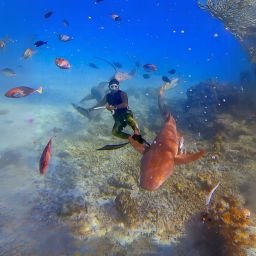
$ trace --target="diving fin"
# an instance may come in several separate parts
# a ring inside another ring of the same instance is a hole
[[[130,143],[126,142],[126,143],[118,144],[106,145],[102,147],[97,149],[98,150],[113,150],[121,148]]]

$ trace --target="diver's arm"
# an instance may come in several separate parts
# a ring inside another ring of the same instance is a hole
[[[117,109],[127,108],[128,106],[128,97],[126,93],[124,92],[122,92],[121,95],[122,103],[115,106],[116,110]]]

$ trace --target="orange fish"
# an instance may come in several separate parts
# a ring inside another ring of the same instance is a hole
[[[35,89],[28,87],[24,86],[20,86],[20,87],[13,88],[6,92],[5,95],[7,97],[14,98],[18,98],[27,96],[33,93],[37,92],[41,94],[42,94],[42,87],[37,88],[39,89]]]
[[[63,58],[57,58],[55,59],[55,63],[59,68],[63,69],[67,69],[71,68],[71,66],[69,62],[67,62],[69,61]]]
[[[50,139],[48,143],[44,149],[40,159],[39,166],[40,174],[43,175],[47,172],[49,166],[49,162],[51,157],[51,147],[52,139]]]
[[[183,142],[183,138],[177,130],[176,123],[173,117],[169,114],[161,131],[150,146],[144,146],[136,141],[129,137],[129,140],[132,146],[138,151],[142,153],[140,179],[140,186],[146,190],[153,191],[157,189],[172,175],[175,165],[181,164],[185,164],[199,159],[204,155],[204,150],[200,150],[199,152],[195,153],[187,153],[183,154],[181,149]],[[160,101],[158,105],[162,105]],[[159,101],[161,98],[159,96]]]

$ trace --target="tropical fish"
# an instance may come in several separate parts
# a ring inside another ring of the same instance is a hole
[[[95,3],[99,3],[103,1],[104,0],[95,0]]]
[[[12,39],[8,36],[3,37],[5,38],[0,39],[0,48],[5,48],[7,43],[11,42],[9,43],[15,43],[15,40]]]
[[[63,69],[67,69],[71,68],[71,66],[69,62],[67,62],[69,61],[63,58],[57,58],[55,59],[55,63],[59,68]]]
[[[37,47],[39,47],[45,44],[47,44],[47,41],[42,41],[40,40],[36,42],[33,44]]]
[[[0,48],[4,48],[6,45],[5,41],[4,40],[0,40]]]
[[[122,81],[127,80],[133,78],[136,72],[136,69],[131,70],[128,74],[128,72],[124,72],[118,71],[115,73],[114,78],[118,80],[119,82]]]
[[[90,67],[95,69],[99,69],[99,68],[96,64],[92,63],[89,63],[89,65]]]
[[[143,65],[144,70],[147,72],[152,72],[157,71],[157,66],[153,64],[147,64]]]
[[[59,34],[58,37],[59,40],[65,42],[71,41],[73,38],[74,37],[64,34]]]
[[[176,70],[174,69],[172,69],[167,72],[170,74],[175,74],[176,72]]]
[[[46,18],[46,19],[52,16],[53,12],[51,11],[48,12],[44,14],[44,18]]]
[[[166,76],[162,76],[162,80],[165,82],[170,83],[172,81]]]
[[[23,58],[26,59],[31,58],[29,57],[33,57],[31,56],[35,53],[34,52],[32,48],[28,48],[24,51],[23,56]]]
[[[39,170],[41,175],[44,175],[47,171],[49,166],[49,162],[51,157],[51,148],[52,140],[51,138],[44,149],[39,162]]]
[[[191,153],[181,154],[179,148],[181,144],[181,135],[177,130],[176,123],[173,117],[169,113],[163,127],[161,131],[157,136],[153,142],[149,147],[141,144],[136,141],[131,137],[128,138],[132,146],[138,151],[142,153],[140,179],[140,186],[144,189],[151,191],[158,189],[168,178],[168,177],[172,175],[175,165],[181,164],[185,164],[199,159],[204,155],[204,150],[200,150],[199,152],[195,153]],[[161,94],[158,98],[159,102],[162,98]],[[159,105],[163,104],[160,101]]]
[[[69,21],[65,19],[63,21],[63,25],[66,27],[70,26],[69,25]]]
[[[39,89],[35,89],[28,87],[24,86],[20,86],[20,87],[13,88],[6,92],[5,95],[7,97],[14,98],[18,98],[27,96],[33,93],[38,92],[40,94],[42,94],[42,87],[37,88]]]
[[[114,21],[120,22],[121,21],[121,17],[117,14],[112,14],[111,16]]]
[[[5,68],[0,70],[2,74],[3,74],[8,77],[12,77],[16,76],[16,72],[13,70],[9,68]]]

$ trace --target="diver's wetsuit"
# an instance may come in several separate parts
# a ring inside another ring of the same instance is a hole
[[[122,131],[127,125],[128,124],[133,130],[134,131],[137,129],[139,129],[136,120],[134,119],[132,111],[127,108],[127,107],[123,108],[119,108],[117,107],[117,106],[121,104],[125,101],[129,102],[128,101],[127,95],[124,91],[119,90],[115,93],[108,93],[105,98],[107,103],[118,108],[116,109],[114,111],[113,117],[115,121],[112,131],[112,134],[117,137],[121,138],[126,139],[131,135]]]

